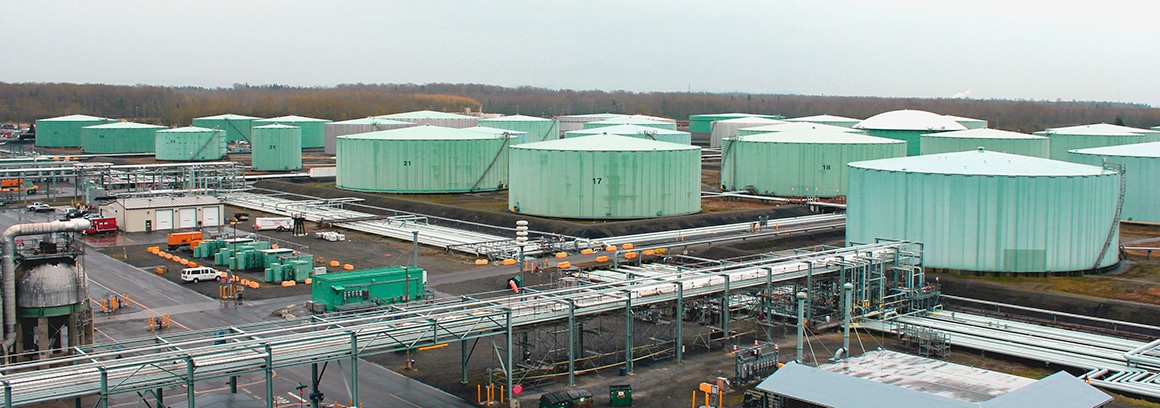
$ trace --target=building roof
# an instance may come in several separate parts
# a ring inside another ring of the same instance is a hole
[[[313,118],[306,117],[294,115],[288,115],[279,117],[264,119],[258,119],[253,122],[267,123],[276,122],[330,122],[330,120]]]
[[[57,117],[41,119],[37,121],[89,121],[108,120],[112,119],[79,114],[75,114],[73,115],[69,115]]]
[[[786,119],[784,121],[795,122],[860,122],[862,119],[850,118],[826,114],[818,115]]]
[[[825,130],[850,133],[862,133],[862,130],[838,126],[820,124],[808,122],[793,122],[783,121],[780,123],[751,127],[741,128],[743,130],[754,132],[781,132],[799,130]]]
[[[850,357],[840,362],[821,364],[818,368],[828,371],[966,402],[977,403],[987,401],[1034,383],[1033,379],[1013,375],[900,352],[885,350],[870,350],[858,356]]]
[[[689,145],[604,133],[589,136],[560,139],[529,143],[512,146],[512,149],[582,151],[666,151],[689,150],[700,150],[700,147]]]
[[[117,202],[123,206],[126,210],[137,209],[158,208],[181,207],[212,205],[218,205],[222,202],[213,196],[188,196],[186,197],[143,197],[119,199]]]
[[[331,124],[356,125],[414,125],[414,122],[409,122],[393,120],[380,117],[373,117],[360,118],[335,122],[331,122]]]
[[[548,119],[537,117],[521,115],[511,115],[509,116],[504,116],[496,118],[482,119],[478,121],[482,123],[491,122],[502,122],[523,121],[534,122],[551,121],[551,119]]]
[[[1060,371],[1031,384],[995,398],[982,404],[986,408],[1016,408],[1039,407],[1097,407],[1105,405],[1113,400],[1111,396],[1096,389],[1084,381],[1070,375],[1066,372]]]
[[[1045,136],[1040,136],[1022,133],[986,128],[964,130],[924,134],[921,136],[934,137],[957,138],[984,139],[1045,139]]]
[[[474,130],[460,129],[428,125],[410,127],[339,136],[338,139],[379,140],[466,140],[495,139],[502,136],[491,133]],[[509,130],[509,137],[516,137]]]
[[[475,126],[477,127],[466,128],[462,130],[465,130],[483,132],[495,135],[500,135],[507,134],[512,136],[519,135],[526,135],[528,132],[496,128],[481,126]]]
[[[253,129],[298,129],[301,127],[296,126],[286,125],[278,123],[267,125],[253,127]]]
[[[192,126],[188,126],[186,127],[158,130],[158,133],[205,133],[220,132],[223,130],[217,129],[212,129],[200,127]]]
[[[1110,136],[1137,136],[1143,134],[1153,134],[1158,132],[1156,131],[1115,125],[1103,123],[1095,124],[1055,128],[1050,128],[1036,134],[1059,135],[1079,135]]]
[[[234,120],[257,119],[261,119],[261,118],[242,115],[232,114],[227,113],[218,115],[195,118],[196,119],[212,119],[210,120],[219,119]]]
[[[906,141],[872,136],[856,133],[837,131],[830,129],[799,129],[782,132],[762,133],[749,135],[737,136],[735,140],[750,142],[791,143],[798,144],[906,144]]]
[[[868,380],[789,362],[759,384],[756,389],[825,407],[840,408],[856,407],[871,408],[916,407],[931,407],[962,408],[977,407],[977,405],[940,396]]]
[[[855,125],[854,128],[863,129],[888,130],[922,130],[941,131],[966,130],[965,126],[946,116],[919,110],[897,110],[878,114],[864,120]]]
[[[1160,158],[1160,142],[1150,142],[1144,143],[1110,146],[1069,150],[1070,153],[1094,155],[1107,156],[1139,157],[1144,158]]]
[[[685,135],[690,134],[689,132],[636,125],[626,124],[594,128],[569,131],[566,134],[601,134],[630,135],[646,133],[653,134],[680,134]]]
[[[980,148],[974,151],[935,154],[864,161],[848,163],[850,167],[863,169],[915,173],[979,176],[1056,177],[1077,177],[1116,174],[1101,167],[1041,158],[989,151]]]
[[[164,129],[167,127],[155,125],[130,122],[117,122],[111,123],[84,127],[87,129]]]
[[[404,118],[409,119],[452,119],[456,118],[461,119],[477,119],[476,117],[428,110],[416,111],[377,116],[378,118],[396,119]]]
[[[753,116],[746,117],[743,117],[714,121],[718,123],[737,124],[753,124],[758,126],[765,125],[782,124],[787,122],[783,121]]]

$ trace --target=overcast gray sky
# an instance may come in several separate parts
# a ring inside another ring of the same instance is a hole
[[[1058,99],[1124,101],[1160,105],[1160,2],[1149,0],[1050,1],[1004,0],[945,1],[935,0],[598,1],[467,1],[421,0],[399,1],[132,1],[4,0],[0,6],[0,81],[220,86],[236,83],[329,86],[342,83],[403,83],[466,82],[511,86],[642,91],[692,91],[887,96]]]

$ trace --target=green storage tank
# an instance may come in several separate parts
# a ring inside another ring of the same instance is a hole
[[[227,143],[231,143],[239,141],[251,142],[251,131],[254,120],[259,120],[262,118],[233,114],[223,114],[192,119],[192,126],[214,129],[220,129],[225,131]]]
[[[627,117],[629,115],[609,113],[597,113],[593,114],[562,115],[555,118],[558,123],[559,129],[559,134],[558,138],[562,138],[566,132],[584,129],[584,124],[590,122],[601,121],[609,119]]]
[[[862,130],[844,127],[804,122],[787,122],[783,123],[737,129],[737,136],[744,136],[767,133],[807,130],[819,130],[857,134],[867,134]]]
[[[84,153],[131,153],[154,152],[156,144],[156,132],[167,127],[129,122],[117,122],[101,125],[89,126],[81,129],[81,148]]]
[[[424,298],[427,275],[425,269],[403,266],[387,267],[316,275],[311,279],[312,299],[315,305],[321,305],[329,312],[355,309],[420,300]]]
[[[409,122],[419,125],[426,125],[450,128],[461,129],[477,126],[478,117],[449,113],[426,110],[408,112],[377,116],[379,118]]]
[[[117,122],[117,120],[78,114],[37,120],[35,145],[39,147],[81,147],[81,129],[86,127]]]
[[[521,115],[513,115],[496,118],[481,119],[477,122],[479,126],[524,132],[525,135],[517,140],[514,144],[519,144],[558,139],[560,134],[559,129],[558,122],[554,120],[536,117]]]
[[[916,156],[921,153],[921,135],[933,133],[961,130],[967,130],[967,128],[946,116],[919,110],[898,110],[878,114],[858,123],[852,128],[865,130],[869,135],[907,141],[908,145],[907,155]]]
[[[592,129],[596,128],[620,125],[633,125],[649,127],[668,130],[676,130],[676,122],[661,121],[652,119],[629,117],[619,117],[605,120],[584,123],[583,129]]]
[[[475,126],[477,127],[465,128],[464,130],[474,131],[486,133],[498,137],[502,136],[506,134],[513,139],[509,140],[513,145],[517,143],[518,140],[527,140],[529,135],[525,132],[506,129],[494,128],[482,126]]]
[[[1160,132],[1101,123],[1097,124],[1055,128],[1032,133],[1036,135],[1050,137],[1050,158],[1057,160],[1068,160],[1068,151],[1096,147],[1135,144],[1160,141]]]
[[[833,197],[844,195],[848,192],[848,163],[860,161],[900,157],[906,155],[906,143],[898,140],[830,130],[800,130],[794,131],[759,134],[726,139],[722,152],[721,179],[722,189],[727,191],[752,188],[760,194],[779,196]]]
[[[988,123],[986,120],[950,115],[944,115],[967,128],[968,130],[975,129],[982,129],[988,127]]]
[[[332,122],[329,120],[304,117],[300,116],[291,115],[273,118],[253,120],[253,126],[259,126],[277,124],[292,126],[296,126],[301,128],[302,139],[301,146],[302,149],[316,148],[323,148],[325,145],[325,124]]]
[[[1114,219],[1120,177],[1119,173],[1099,167],[1026,156],[977,150],[850,163],[846,237],[848,243],[867,243],[882,239],[910,240],[923,243],[924,267],[950,270],[1012,273],[1073,272],[1115,265],[1118,261],[1118,223]]]
[[[988,151],[1000,152],[1044,158],[1049,158],[1049,139],[1046,137],[987,128],[978,128],[967,130],[925,134],[921,135],[921,154],[934,154],[976,150],[981,147]]]
[[[570,131],[564,134],[564,138],[570,138],[606,134],[625,136],[646,139],[689,145],[692,143],[691,134],[687,132],[675,130],[657,129],[659,128],[634,125],[615,125],[617,126],[600,127],[592,129],[585,129]]]
[[[714,121],[711,125],[709,148],[720,148],[722,139],[737,136],[738,130],[744,128],[749,128],[772,125],[785,124],[786,122],[779,120],[757,117],[744,117],[738,118]]]
[[[509,193],[509,207],[513,212],[550,217],[585,219],[612,219],[645,218],[695,213],[700,211],[701,164],[699,147],[623,136],[597,135],[525,144],[511,147],[511,187]]]
[[[327,123],[325,126],[325,142],[324,153],[331,155],[336,154],[338,136],[396,129],[417,126],[415,123],[388,119],[380,117],[368,117],[357,119]]]
[[[508,187],[508,148],[513,138],[494,135],[482,132],[425,125],[401,129],[341,136],[337,140],[337,163],[336,186],[341,189],[361,191],[399,193],[446,193],[499,190]]]
[[[718,113],[716,114],[698,114],[689,116],[689,131],[695,134],[703,133],[708,134],[711,130],[711,124],[715,121],[739,118],[748,117],[759,117],[778,120],[784,119],[784,117],[779,115],[769,115],[745,113]]]
[[[851,128],[862,120],[860,119],[844,117],[826,114],[821,115],[818,115],[785,119],[788,122],[799,122],[810,123],[842,127]]]
[[[1121,220],[1141,222],[1160,223],[1160,186],[1160,141],[1138,144],[1110,146],[1075,150],[1069,151],[1069,161],[1089,165],[1102,166],[1105,161],[1109,164],[1121,164],[1126,167],[1125,180],[1125,192],[1121,216]]]
[[[224,159],[226,152],[226,142],[223,130],[192,127],[160,130],[156,132],[155,147],[156,159],[163,161],[211,161]]]
[[[297,170],[302,168],[301,128],[294,126],[275,124],[273,125],[257,126],[252,129],[252,166],[254,170],[278,171],[283,170]]]

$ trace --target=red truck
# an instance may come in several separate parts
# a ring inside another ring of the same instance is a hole
[[[88,235],[107,233],[116,233],[118,229],[117,227],[116,218],[90,218],[91,227],[83,231],[83,234]]]

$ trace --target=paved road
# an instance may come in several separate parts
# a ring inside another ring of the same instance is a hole
[[[112,293],[129,294],[132,306],[104,315],[96,303],[94,317],[97,344],[150,336],[146,323],[146,318],[169,314],[173,322],[172,328],[156,333],[163,338],[167,333],[277,320],[276,311],[292,304],[302,305],[309,296],[243,302],[239,304],[211,299],[149,272],[129,265],[90,248],[81,261],[90,283],[90,298],[99,299]],[[365,406],[468,407],[472,405],[454,396],[367,361],[358,363],[360,399]],[[225,380],[197,383],[198,406],[219,407],[241,407],[264,406],[265,383],[262,375],[249,375],[238,378],[238,394],[231,394]],[[327,365],[320,387],[329,401],[349,401],[349,364],[332,362]],[[292,403],[298,403],[296,386],[309,383],[310,366],[278,370],[274,378],[274,394]],[[22,222],[42,222],[52,219],[51,214],[38,214],[16,209],[0,211],[0,229]],[[156,237],[135,234],[121,237],[87,237],[89,246],[121,245],[137,240],[150,240]],[[165,405],[186,406],[186,392],[182,386],[164,390]],[[120,395],[111,398],[111,407],[143,406],[135,395]],[[147,399],[151,405],[154,400],[150,395]]]

